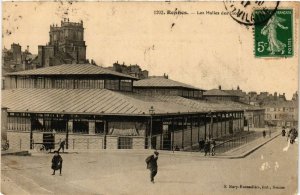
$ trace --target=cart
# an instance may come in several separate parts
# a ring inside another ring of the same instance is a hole
[[[55,137],[53,133],[43,133],[43,142],[34,142],[33,144],[33,148],[38,152],[49,152],[47,151],[51,152],[51,150],[55,148]]]

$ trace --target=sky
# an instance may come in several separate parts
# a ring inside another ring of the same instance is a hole
[[[222,15],[226,10],[222,2],[174,2],[170,3],[164,2],[122,2],[104,2],[100,3],[92,2],[75,2],[71,3],[53,2],[3,2],[3,47],[9,48],[13,42],[21,44],[24,51],[29,44],[30,52],[37,54],[38,45],[45,45],[49,40],[49,33],[50,25],[55,24],[60,25],[60,21],[66,18],[73,22],[78,22],[82,19],[85,30],[84,37],[87,47],[87,58],[95,60],[97,64],[105,67],[110,66],[115,62],[140,65],[142,69],[148,70],[151,75],[158,75],[168,74],[170,79],[186,83],[206,90],[216,88],[221,85],[223,89],[236,89],[238,85],[244,91],[255,91],[259,92],[266,91],[270,93],[286,93],[287,98],[291,98],[293,93],[298,89],[298,66],[299,62],[298,51],[298,41],[294,44],[295,55],[290,58],[257,58],[254,54],[254,41],[253,26],[247,27],[238,23],[228,15]],[[173,11],[176,9],[195,14],[181,15],[154,14],[155,11]],[[213,14],[196,14],[198,12],[219,12],[219,15]],[[299,31],[293,35],[295,40],[299,41]],[[283,2],[279,6],[292,6],[287,2]],[[295,21],[295,28],[297,30],[299,21]]]

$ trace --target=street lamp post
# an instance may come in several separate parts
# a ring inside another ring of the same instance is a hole
[[[210,117],[209,133],[209,136],[208,136],[210,140],[212,137],[212,133],[213,129],[212,131],[213,125],[213,116],[211,111],[210,111],[207,116]]]
[[[150,145],[149,149],[152,149],[152,128],[153,130],[152,119],[153,121],[152,115],[153,115],[155,110],[154,109],[152,105],[149,110],[150,118]]]

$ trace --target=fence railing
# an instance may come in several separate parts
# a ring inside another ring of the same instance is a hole
[[[238,147],[242,145],[250,142],[262,136],[261,133],[252,133],[247,135],[246,135],[232,139],[230,139],[216,145],[215,148],[215,153],[223,153],[228,151],[234,148]]]
[[[253,132],[242,136],[233,138],[220,143],[217,143],[215,147],[215,153],[224,153],[232,149],[248,143],[253,141],[261,137],[263,137],[263,133],[260,131],[256,131],[258,132]],[[270,132],[271,130],[271,134],[276,131],[275,129],[271,129],[266,132],[266,136],[268,137],[270,136]]]

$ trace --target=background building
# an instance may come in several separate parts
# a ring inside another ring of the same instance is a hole
[[[86,47],[84,39],[84,33],[83,22],[77,23],[73,22],[69,22],[69,19],[64,19],[64,21],[61,21],[61,26],[54,25],[54,24],[50,26],[49,39],[49,43],[46,45],[42,45],[38,46],[38,60],[34,62],[37,68],[41,67],[45,67],[58,65],[62,64],[83,63],[87,63],[86,56]]]
[[[24,51],[22,51],[22,49],[21,45],[14,43],[12,44],[11,45],[11,49],[6,49],[5,47],[2,51],[2,70],[3,74],[10,72],[20,71],[30,69],[30,65],[37,57],[37,55],[31,54],[29,51],[29,46],[26,47],[28,48]]]
[[[143,79],[148,78],[149,72],[146,70],[142,70],[139,65],[125,65],[124,61],[123,64],[119,64],[117,60],[116,64],[115,62],[112,67],[107,67],[108,69],[125,74],[126,74],[130,75],[139,79]]]
[[[266,120],[267,124],[282,127],[284,126],[289,127],[297,127],[298,125],[298,101],[287,101],[279,100],[277,101],[265,101],[262,106],[266,109]]]
[[[154,76],[134,82],[134,91],[138,93],[144,94],[152,96],[167,95],[172,95],[179,96],[192,99],[202,99],[203,97],[203,89],[197,88],[193,86],[176,81],[169,79],[167,75],[163,75],[165,76]]]
[[[205,99],[210,100],[214,100],[218,101],[216,100],[225,101],[239,101],[239,96],[235,94],[225,92],[224,89],[223,91],[220,85],[218,89],[213,89],[205,91],[203,95]]]
[[[33,69],[58,65],[65,64],[72,64],[85,63],[89,61],[86,58],[86,45],[84,39],[84,33],[83,22],[78,23],[74,22],[70,22],[69,19],[64,19],[64,21],[61,21],[61,26],[54,25],[50,25],[49,38],[49,42],[45,45],[38,45],[38,53],[37,55],[29,53],[29,45],[23,53],[20,45],[15,43],[11,44],[11,49],[3,48],[2,59],[2,69],[3,73],[13,72]],[[96,64],[93,61],[92,64]]]

